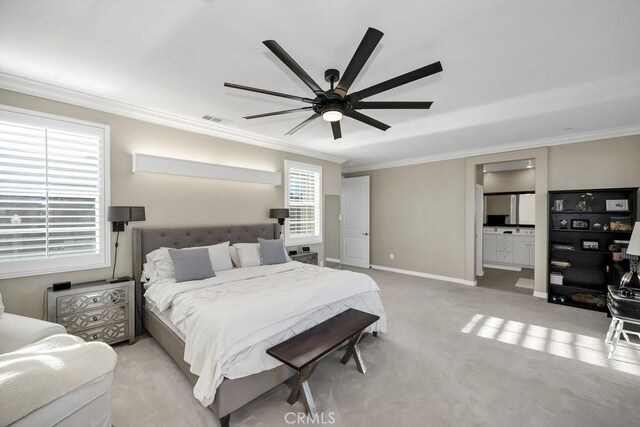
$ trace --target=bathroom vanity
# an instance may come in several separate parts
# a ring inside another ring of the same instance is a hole
[[[519,271],[523,268],[534,268],[535,260],[535,227],[509,226],[485,226],[483,229],[483,266],[490,268],[499,268]]]

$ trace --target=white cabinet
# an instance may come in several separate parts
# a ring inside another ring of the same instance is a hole
[[[483,262],[497,262],[497,235],[487,234],[483,234]]]
[[[489,228],[484,230],[483,237],[483,262],[488,264],[503,265],[507,267],[533,267],[535,258],[534,233],[534,229],[522,229],[518,230],[514,228],[497,229]],[[505,231],[511,231],[511,233],[505,233]]]

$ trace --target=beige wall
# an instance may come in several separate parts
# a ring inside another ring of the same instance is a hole
[[[640,135],[626,137],[550,147],[549,162],[549,190],[631,187],[640,186]]]
[[[326,258],[340,259],[340,208],[340,196],[336,195],[325,195],[324,214],[324,249]]]
[[[276,187],[265,185],[154,174],[131,173],[131,153],[138,152],[275,171],[283,171],[283,160],[289,159],[323,166],[323,194],[341,194],[341,170],[338,164],[161,126],[71,105],[7,91],[0,90],[0,104],[23,108],[111,125],[111,205],[142,205],[146,207],[147,221],[134,225],[142,227],[208,225],[224,225],[271,222],[267,209],[284,205],[283,185]],[[0,280],[0,289],[7,311],[35,317],[42,316],[43,291],[55,281],[69,280],[75,283],[111,277],[110,269],[99,269],[4,280]],[[132,244],[131,227],[127,227],[120,240],[117,275],[132,275]],[[322,245],[313,245],[314,249],[320,251],[320,259],[324,258]]]
[[[489,172],[484,174],[483,181],[478,183],[481,184],[484,182],[484,193],[501,192],[517,192],[534,191],[535,187],[535,169],[524,169],[522,170],[496,172]]]
[[[474,280],[474,244],[475,228],[473,219],[475,208],[474,197],[476,180],[482,177],[477,173],[477,165],[491,162],[536,158],[535,182],[536,200],[536,292],[546,292],[546,256],[547,190],[640,186],[640,135],[633,136],[504,153],[458,160],[453,160],[345,174],[348,176],[371,175],[371,263],[373,264],[453,277],[465,280]],[[389,253],[396,254],[395,260],[389,260]]]
[[[464,189],[465,159],[453,160],[348,174],[348,177],[370,175],[370,224],[371,264],[459,278],[463,277],[465,194]],[[388,256],[394,254],[394,261]]]

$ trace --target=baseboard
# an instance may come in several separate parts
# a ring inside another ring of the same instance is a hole
[[[483,264],[484,269],[485,268],[490,268],[506,270],[513,271],[521,272],[522,271],[522,267],[518,266],[512,266],[497,264]]]
[[[339,259],[332,258],[326,257],[325,260],[326,262],[341,263],[341,260]]]
[[[466,285],[469,286],[477,286],[477,282],[463,279],[445,276],[433,274],[414,271],[394,268],[390,267],[375,265],[371,265],[371,268],[380,270],[393,272],[408,275],[426,278],[443,281]]]
[[[534,291],[533,295],[536,297],[545,299],[545,301],[548,297],[548,293],[546,292]]]

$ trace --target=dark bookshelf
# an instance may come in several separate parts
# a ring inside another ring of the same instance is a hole
[[[631,230],[611,230],[611,217],[626,217],[631,227],[638,219],[638,188],[625,188],[554,191],[549,192],[548,260],[549,264],[548,291],[548,302],[586,309],[607,312],[606,301],[607,286],[619,282],[620,273],[628,270],[628,261],[613,261],[613,253],[607,248],[616,241],[628,241],[631,236]],[[607,210],[607,200],[628,200],[628,211]],[[563,277],[563,285],[550,283],[550,273],[561,273]],[[572,228],[572,220],[588,221],[588,228],[582,229]],[[598,248],[593,250],[583,248],[582,241],[598,242]],[[569,262],[571,267],[559,267],[551,264],[552,260]],[[552,247],[554,245],[570,246],[574,249]],[[559,200],[563,201],[561,210],[557,209]],[[590,199],[585,203],[578,207],[578,202]],[[588,193],[592,194],[592,198],[581,196]]]

